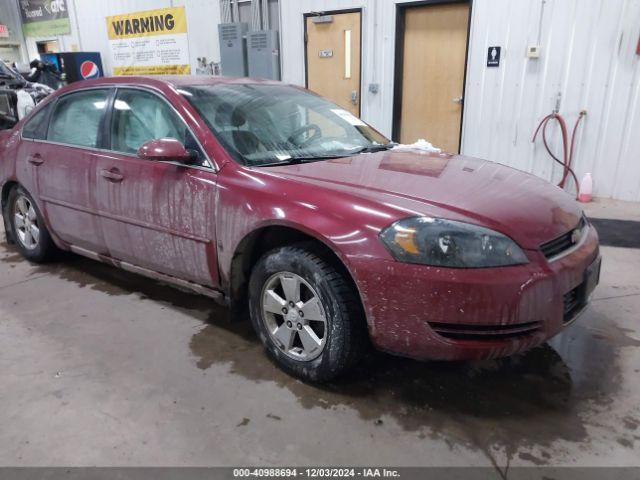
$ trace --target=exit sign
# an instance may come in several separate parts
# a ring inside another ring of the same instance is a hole
[[[8,38],[9,36],[9,30],[7,26],[2,24],[0,24],[0,37],[3,38]]]

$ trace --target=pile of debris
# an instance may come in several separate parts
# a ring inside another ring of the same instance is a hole
[[[0,130],[9,129],[13,127],[19,120],[25,116],[41,101],[54,91],[52,87],[40,82],[41,78],[55,77],[55,72],[49,72],[46,64],[34,66],[27,77],[36,81],[30,81],[12,67],[0,61]],[[60,87],[56,83],[55,88]]]

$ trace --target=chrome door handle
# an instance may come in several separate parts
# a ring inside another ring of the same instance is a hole
[[[117,169],[113,169],[109,170],[102,169],[100,172],[101,176],[110,181],[115,182],[120,182],[122,181],[124,177]]]
[[[463,97],[461,96],[451,99],[455,103],[462,104],[463,102]]]
[[[36,153],[36,154],[28,156],[27,161],[33,165],[37,166],[41,165],[44,161],[39,153]]]

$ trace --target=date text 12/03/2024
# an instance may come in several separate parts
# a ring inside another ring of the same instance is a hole
[[[289,477],[324,478],[354,478],[358,477],[369,478],[392,478],[400,476],[398,470],[383,468],[307,468],[303,469],[291,468],[242,468],[233,470],[233,474],[234,478],[250,477],[266,478]]]

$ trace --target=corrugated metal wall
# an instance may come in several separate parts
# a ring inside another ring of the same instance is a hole
[[[597,194],[628,200],[640,200],[640,59],[635,53],[640,31],[640,2],[636,0],[515,0],[479,0],[474,3],[473,20],[469,56],[463,140],[463,151],[468,154],[490,158],[536,174],[544,178],[557,180],[561,173],[549,159],[541,144],[532,145],[530,141],[533,130],[541,118],[554,108],[558,94],[562,96],[560,112],[571,124],[583,108],[587,111],[583,128],[579,133],[575,155],[575,169],[580,179],[585,172],[593,172]],[[506,50],[503,65],[500,69],[486,69],[485,62],[487,47],[501,44]],[[541,34],[542,56],[537,61],[525,58],[526,46],[537,42],[540,14],[544,2]],[[559,136],[556,129],[555,151],[560,151]]]
[[[596,195],[640,202],[640,58],[635,52],[640,32],[640,0],[484,0],[474,0],[473,5],[462,143],[462,153],[490,159],[528,171],[547,179],[557,181],[560,174],[540,144],[533,145],[530,140],[537,123],[554,108],[559,92],[562,97],[560,113],[572,124],[582,108],[589,112],[578,135],[574,162],[578,176],[590,171],[594,174]],[[304,85],[304,51],[302,14],[306,12],[352,8],[363,8],[363,42],[362,117],[388,135],[392,128],[396,4],[410,2],[397,0],[282,0],[283,80]],[[502,66],[497,69],[486,69],[487,47],[503,46]],[[537,44],[540,24],[541,59],[529,60],[525,55],[527,45]],[[559,135],[555,127],[551,133],[552,144],[559,151]],[[367,92],[370,83],[378,83],[381,88],[378,94]],[[542,22],[539,17],[544,3]]]

